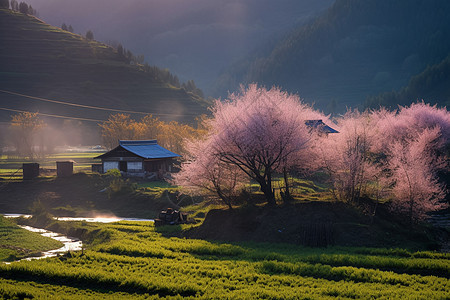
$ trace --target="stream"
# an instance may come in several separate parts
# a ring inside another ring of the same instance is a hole
[[[28,257],[21,260],[41,259],[49,257],[53,257],[58,255],[63,254],[69,251],[78,251],[82,250],[82,241],[78,239],[69,237],[50,231],[44,229],[36,228],[29,226],[25,226],[19,225],[20,227],[33,232],[39,233],[43,236],[49,237],[53,239],[57,240],[63,243],[62,247],[57,249],[41,252],[41,256],[35,257]]]
[[[35,257],[28,257],[20,260],[26,260],[41,259],[49,257],[53,257],[58,255],[63,254],[69,251],[78,251],[82,250],[83,245],[81,240],[74,238],[68,237],[61,234],[46,230],[46,229],[37,228],[29,226],[25,226],[19,225],[20,227],[33,232],[39,233],[43,236],[49,237],[61,242],[65,245],[60,248],[52,250],[41,252],[41,256]],[[155,221],[152,219],[127,218],[111,217],[92,217],[88,218],[82,217],[56,217],[55,219],[59,221],[82,221],[91,222],[108,223],[122,221]],[[4,217],[9,218],[23,217],[28,218],[32,215],[18,214],[3,214]]]

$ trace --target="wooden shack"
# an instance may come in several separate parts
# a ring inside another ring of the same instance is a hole
[[[23,171],[23,179],[26,180],[30,180],[39,176],[40,174],[40,167],[38,163],[23,163],[22,169]]]
[[[167,174],[173,172],[174,159],[181,156],[168,150],[157,144],[157,140],[120,140],[117,147],[95,158],[96,159],[102,159],[102,172],[105,173],[109,170],[114,169],[118,169],[124,176],[133,177],[143,177],[151,179],[163,179]]]
[[[320,119],[318,120],[307,120],[305,121],[305,125],[312,130],[316,130],[319,134],[323,134],[327,135],[331,133],[338,133],[340,132],[336,130],[327,125]]]
[[[73,175],[73,161],[58,161],[56,162],[57,168],[57,177],[69,177]]]

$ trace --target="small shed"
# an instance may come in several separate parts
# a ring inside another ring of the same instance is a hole
[[[23,163],[22,170],[23,168],[23,179],[25,180],[29,180],[38,177],[40,174],[39,164],[37,163]]]
[[[102,172],[105,173],[109,170],[114,169],[118,169],[124,176],[135,177],[143,177],[157,179],[163,179],[168,173],[172,173],[174,170],[173,166],[175,159],[181,155],[172,152],[157,144],[157,140],[119,140],[119,146],[93,159],[102,159]]]
[[[73,161],[58,161],[56,162],[57,168],[57,177],[69,177],[73,175]]]

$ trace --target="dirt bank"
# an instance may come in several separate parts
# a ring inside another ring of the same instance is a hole
[[[332,245],[345,246],[390,247],[395,247],[417,249],[438,249],[439,245],[435,240],[437,232],[430,227],[417,225],[412,228],[401,221],[394,218],[381,208],[378,216],[371,222],[370,217],[364,215],[351,206],[341,203],[319,202],[305,203],[271,208],[267,207],[251,207],[233,210],[213,210],[208,213],[202,226],[190,230],[186,232],[187,237],[228,241],[282,242],[317,247]]]
[[[65,178],[40,178],[9,183],[2,187],[0,199],[0,213],[30,213],[31,208],[35,202],[40,201],[45,208],[49,210],[53,215],[74,217],[79,216],[89,217],[97,214],[114,215],[125,217],[155,218],[161,209],[173,206],[167,193],[156,196],[138,192],[117,193],[113,195],[109,196],[106,190],[111,182],[112,178],[95,174],[76,173],[73,176]]]

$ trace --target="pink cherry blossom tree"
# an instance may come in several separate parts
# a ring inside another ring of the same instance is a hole
[[[445,149],[450,143],[450,115],[446,108],[439,108],[422,102],[413,104],[408,107],[401,107],[396,111],[388,111],[382,108],[372,112],[371,118],[373,118],[377,134],[371,151],[385,155],[384,167],[386,171],[385,180],[390,182],[392,196],[391,207],[396,211],[408,215],[410,221],[419,220],[426,217],[426,213],[444,208],[445,204],[440,202],[445,196],[445,185],[439,181],[436,175],[438,171],[443,170],[448,173],[445,162]]]
[[[327,170],[330,175],[333,186],[333,192],[336,198],[342,201],[353,203],[358,201],[361,196],[370,196],[374,194],[378,195],[380,190],[384,188],[385,183],[381,180],[382,176],[382,170],[376,160],[371,150],[375,139],[376,133],[374,129],[374,124],[368,111],[361,113],[357,110],[353,111],[349,111],[343,116],[337,120],[337,124],[338,134],[331,134],[328,136],[323,136],[316,141],[318,152],[320,155],[320,160],[321,166]]]
[[[436,105],[432,106],[423,102],[419,102],[406,107],[399,107],[399,109],[394,111],[389,111],[384,108],[381,108],[372,112],[371,117],[376,125],[373,129],[377,131],[377,140],[374,145],[373,152],[382,152],[391,144],[396,141],[402,141],[407,142],[410,138],[415,138],[424,130],[436,127],[440,128],[441,132],[440,138],[440,144],[443,148],[450,143],[450,114],[446,108],[438,108]]]
[[[439,127],[435,127],[430,129],[426,128],[415,137],[411,137],[408,141],[400,140],[394,142],[389,146],[388,151],[389,158],[387,165],[392,173],[391,179],[394,184],[392,191],[394,196],[392,203],[392,209],[408,216],[411,222],[423,219],[427,217],[426,213],[444,208],[448,205],[440,202],[445,196],[445,187],[438,180],[436,176],[437,171],[445,167],[445,161],[436,155],[436,150],[440,148],[442,142],[441,135],[441,131]]]
[[[240,169],[235,166],[226,164],[220,161],[213,151],[210,144],[211,140],[195,140],[186,143],[186,150],[189,156],[185,163],[183,164],[180,172],[174,175],[174,183],[186,188],[188,193],[206,195],[213,193],[217,195],[221,201],[231,209],[234,201],[238,196],[239,192],[243,189],[244,185],[248,180]]]
[[[450,115],[445,108],[439,108],[422,103],[417,103],[407,107],[400,107],[398,111],[389,111],[383,108],[377,110],[360,113],[356,111],[350,111],[338,120],[337,128],[341,133],[318,140],[322,166],[328,170],[333,184],[336,198],[344,201],[355,202],[362,196],[367,196],[377,201],[389,198],[395,211],[407,214],[412,221],[424,218],[427,212],[433,211],[444,207],[440,201],[445,195],[445,186],[437,180],[436,173],[440,170],[445,170],[445,146],[450,144]]]
[[[239,170],[249,178],[258,183],[269,205],[276,205],[272,184],[274,173],[289,169],[294,164],[302,164],[301,159],[305,163],[310,158],[303,154],[309,150],[312,131],[304,124],[307,119],[321,119],[325,117],[301,102],[298,96],[288,94],[275,87],[269,90],[260,88],[253,84],[246,89],[242,87],[239,93],[231,94],[226,101],[216,101],[212,110],[213,116],[208,123],[209,133],[197,147],[192,149],[194,159],[185,165],[182,172],[189,170],[211,183],[221,177],[220,172],[235,172]],[[195,167],[196,163],[202,166],[200,173]],[[201,163],[203,159],[207,162]],[[210,175],[212,170],[214,176]]]

